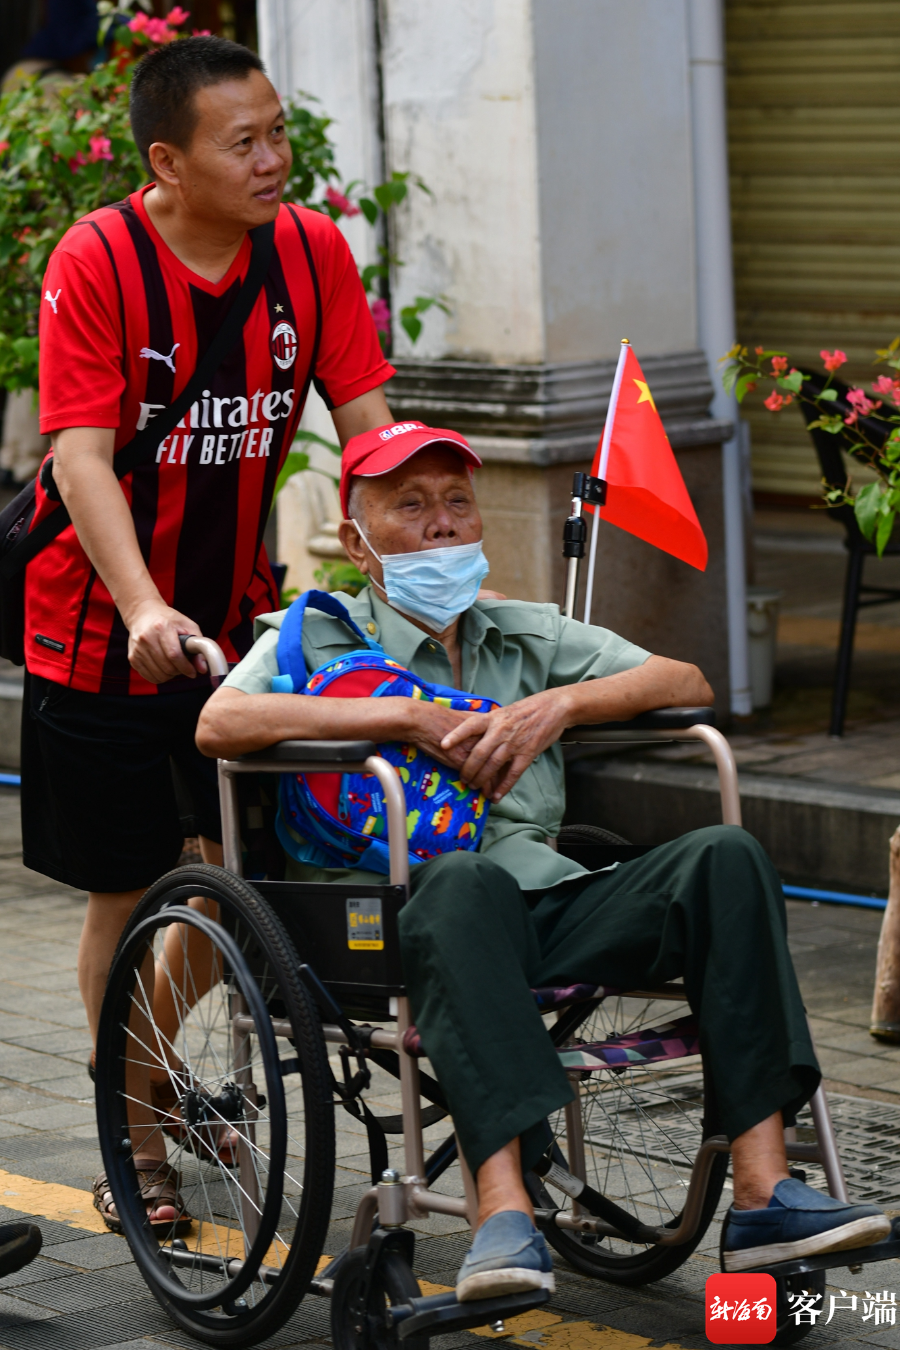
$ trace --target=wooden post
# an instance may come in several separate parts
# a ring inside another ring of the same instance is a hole
[[[888,902],[884,915],[878,945],[876,971],[870,1030],[871,1035],[882,1041],[900,1044],[900,826],[890,839],[890,878]]]

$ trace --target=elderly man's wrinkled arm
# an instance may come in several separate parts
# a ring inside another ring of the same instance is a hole
[[[710,706],[713,701],[713,692],[697,666],[652,655],[644,664],[616,674],[543,691],[484,716],[472,714],[444,737],[441,748],[446,754],[468,743],[472,747],[461,768],[461,780],[485,793],[495,803],[511,789],[534,759],[557,741],[567,728],[578,725],[627,720],[650,709],[678,706]]]
[[[347,699],[298,697],[292,694],[249,694],[228,686],[218,689],[205,705],[198,724],[196,739],[201,752],[212,757],[230,758],[265,748],[281,740],[371,740],[377,742],[408,742],[453,768],[458,768],[464,761],[473,740],[467,738],[450,749],[442,749],[442,739],[469,716],[434,703],[405,698]]]

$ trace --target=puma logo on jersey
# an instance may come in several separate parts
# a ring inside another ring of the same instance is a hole
[[[175,343],[170,353],[165,355],[147,347],[143,347],[139,354],[141,358],[159,360],[166,364],[174,375],[176,372],[173,358],[175,352],[179,347],[181,343]]]
[[[59,288],[55,296],[50,293],[49,288],[45,293],[44,299],[49,302],[53,310],[54,314],[58,313],[57,303],[61,292],[61,288]]]

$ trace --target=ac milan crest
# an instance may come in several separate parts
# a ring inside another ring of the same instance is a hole
[[[289,322],[281,321],[274,327],[271,338],[271,349],[276,364],[283,370],[290,368],[296,359],[298,345],[297,334]]]

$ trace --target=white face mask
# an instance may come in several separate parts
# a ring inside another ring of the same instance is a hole
[[[373,584],[384,593],[391,606],[423,623],[432,631],[439,634],[474,603],[483,580],[489,571],[489,564],[483,553],[481,541],[469,544],[442,547],[381,556],[375,552],[358,522],[354,518],[353,523],[372,554],[383,565],[384,587],[372,579]]]

